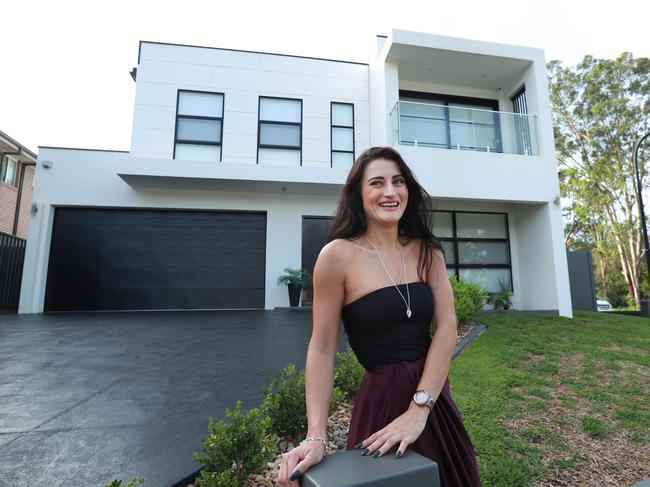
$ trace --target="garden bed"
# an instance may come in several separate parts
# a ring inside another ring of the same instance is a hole
[[[347,436],[353,404],[353,402],[348,400],[343,400],[337,406],[335,410],[328,418],[328,443],[327,454],[332,454],[346,449]],[[276,457],[271,461],[267,462],[265,469],[259,473],[251,475],[247,482],[241,487],[272,487],[276,485],[275,480],[276,480],[282,459],[282,454],[294,447],[294,444],[286,440],[280,439],[276,444]],[[479,324],[473,321],[470,321],[458,327],[458,344],[470,334]],[[187,484],[187,487],[198,487],[200,484],[198,478],[192,483]]]

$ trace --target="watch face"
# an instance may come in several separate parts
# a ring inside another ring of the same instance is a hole
[[[425,392],[417,392],[415,395],[415,402],[419,404],[426,404],[429,398],[428,394]]]

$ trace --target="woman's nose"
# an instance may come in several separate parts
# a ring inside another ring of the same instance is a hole
[[[392,195],[396,194],[396,191],[394,185],[391,183],[389,183],[385,185],[384,192],[385,195]]]

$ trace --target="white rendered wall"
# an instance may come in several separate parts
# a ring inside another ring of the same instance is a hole
[[[172,158],[177,96],[178,89],[224,93],[224,117],[222,151],[222,161],[230,163],[255,164],[257,155],[258,96],[270,96],[303,99],[303,165],[313,167],[330,167],[330,102],[354,103],[355,121],[355,149],[356,155],[367,148],[370,141],[368,71],[368,65],[296,57],[184,46],[142,43],[137,76],[131,152],[136,157]]]
[[[561,316],[572,317],[572,312],[566,260],[566,252],[563,245],[561,227],[559,233],[557,218],[559,214],[561,223],[561,212],[560,207],[553,204],[543,204],[541,205],[517,205],[515,213],[518,224],[517,230],[519,237],[519,265],[521,277],[521,289],[522,299],[525,304],[524,309],[558,309]]]
[[[441,198],[464,198],[520,202],[551,202],[559,193],[556,183],[549,175],[548,159],[540,156],[524,156],[509,154],[488,153],[419,147],[397,146],[396,148],[415,173],[419,181],[431,195]]]
[[[39,209],[30,222],[30,236],[27,246],[19,309],[19,313],[30,313],[43,311],[50,241],[55,206],[77,206],[121,208],[147,208],[263,211],[267,213],[265,308],[271,309],[277,306],[288,306],[288,295],[286,287],[278,287],[275,281],[285,267],[301,267],[302,229],[302,215],[330,216],[334,213],[337,197],[256,193],[218,192],[212,191],[134,190],[116,175],[115,169],[125,157],[123,153],[49,149],[40,149],[33,200]],[[52,169],[43,169],[41,163],[43,159],[54,162]]]

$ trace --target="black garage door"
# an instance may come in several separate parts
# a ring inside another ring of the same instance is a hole
[[[67,208],[56,208],[54,218],[45,300],[45,311],[260,308],[264,308],[266,219],[265,213]]]

